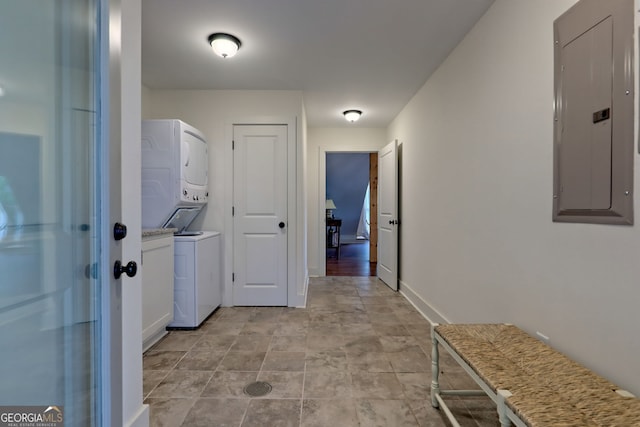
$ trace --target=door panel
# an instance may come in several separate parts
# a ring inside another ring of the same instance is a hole
[[[612,139],[611,120],[606,120],[593,124],[593,112],[610,107],[612,103],[613,69],[613,52],[612,48],[613,20],[609,17],[580,36],[564,47],[563,64],[563,74],[572,77],[563,79],[563,99],[574,101],[565,103],[563,111],[563,140],[560,146],[560,169],[562,185],[560,203],[560,209],[611,209]]]
[[[246,126],[234,126],[234,250],[234,278],[233,301],[234,305],[266,306],[287,306],[287,126],[281,125],[266,126],[248,125]]]
[[[378,222],[378,258],[377,271],[378,277],[394,290],[398,290],[397,267],[398,211],[397,193],[398,179],[397,166],[398,162],[397,151],[397,141],[393,141],[378,152],[378,181],[379,185]]]

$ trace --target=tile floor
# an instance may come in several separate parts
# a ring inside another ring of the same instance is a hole
[[[307,308],[246,307],[220,308],[196,331],[172,331],[144,354],[144,398],[150,406],[151,427],[190,426],[220,427],[225,426],[295,427],[408,426],[450,426],[444,415],[430,406],[430,324],[399,294],[392,291],[375,277],[325,277],[311,279]],[[450,406],[463,427],[500,426],[492,404],[487,398],[454,399]],[[442,355],[442,387],[478,388],[448,356]],[[272,384],[271,394],[253,399],[243,393],[244,386],[257,380]]]

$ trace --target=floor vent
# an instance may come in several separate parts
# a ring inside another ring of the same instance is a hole
[[[243,390],[246,395],[253,397],[259,397],[264,396],[270,393],[273,387],[267,382],[257,381],[258,382],[253,382],[245,386]]]

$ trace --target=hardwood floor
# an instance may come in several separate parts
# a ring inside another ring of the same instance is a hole
[[[336,249],[327,249],[326,268],[326,276],[376,276],[376,263],[369,262],[369,242],[365,241],[361,243],[349,244],[342,244],[340,248],[340,258],[336,259]]]

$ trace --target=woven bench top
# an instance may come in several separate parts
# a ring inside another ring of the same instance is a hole
[[[530,427],[554,426],[609,427],[621,427],[640,426],[640,399],[620,396],[616,391],[620,388],[513,325],[499,324],[449,324],[436,326],[435,330],[480,377],[494,392],[500,389],[509,390],[513,395],[505,400],[507,405]]]

